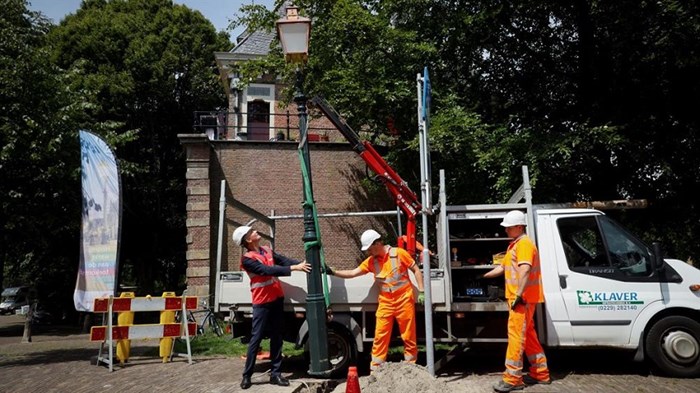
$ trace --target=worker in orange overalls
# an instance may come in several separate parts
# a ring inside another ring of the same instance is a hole
[[[509,392],[515,390],[522,390],[526,385],[543,384],[550,384],[551,380],[544,351],[539,342],[534,325],[533,317],[537,304],[544,301],[541,279],[540,261],[537,248],[531,239],[525,234],[526,220],[523,212],[516,210],[507,213],[501,224],[505,229],[507,235],[511,240],[502,263],[481,277],[486,278],[496,277],[505,273],[505,294],[510,306],[508,322],[508,344],[505,363],[506,369],[501,380],[492,387],[498,392]],[[530,365],[529,374],[522,376],[524,352]]]
[[[326,273],[342,278],[352,278],[372,272],[375,278],[375,283],[379,286],[378,307],[376,313],[376,324],[374,340],[372,348],[370,369],[374,370],[385,362],[389,347],[394,319],[397,321],[404,344],[404,361],[411,363],[416,363],[418,351],[416,336],[415,307],[416,300],[408,272],[412,271],[415,277],[419,292],[418,299],[419,304],[424,304],[424,290],[422,273],[409,253],[402,248],[387,246],[382,242],[380,234],[371,229],[364,232],[361,237],[362,251],[366,251],[370,255],[357,268],[350,270],[333,270],[327,266]]]

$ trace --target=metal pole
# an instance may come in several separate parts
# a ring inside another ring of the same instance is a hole
[[[290,139],[290,114],[288,108],[286,111],[286,124],[287,122],[286,129],[286,136],[288,142]]]
[[[296,74],[296,89],[294,99],[298,106],[299,120],[299,127],[302,151],[308,176],[308,189],[302,183],[304,198],[304,234],[302,238],[306,245],[311,245],[306,247],[306,260],[311,266],[312,270],[307,276],[307,296],[306,301],[307,305],[306,316],[309,329],[309,344],[310,358],[309,375],[317,377],[327,377],[330,373],[330,364],[328,354],[325,298],[322,291],[320,252],[313,212],[313,189],[311,175],[310,158],[307,135],[307,110],[306,105],[307,99],[302,91],[303,85],[303,72],[297,67]]]
[[[448,232],[449,232],[446,208],[447,204],[446,201],[445,170],[440,168],[439,173],[439,194],[438,203],[440,207],[439,212],[436,238],[439,266],[440,269],[444,269],[446,277],[451,277],[450,252],[449,253],[450,246]],[[445,294],[452,294],[452,283],[451,279],[445,279]],[[449,301],[445,303],[447,311],[452,311],[452,302]]]
[[[225,196],[225,192],[226,180],[221,180],[221,187],[219,205],[218,237],[217,242],[217,253],[215,283],[214,310],[219,311],[220,279],[222,254],[223,238],[223,229],[226,203]]]
[[[317,217],[322,218],[347,217],[377,216],[389,216],[400,215],[400,210],[397,214],[397,211],[372,211],[368,212],[355,212],[333,213],[327,213],[317,214]],[[305,216],[296,214],[290,215],[284,215],[276,216],[273,211],[271,216],[267,217],[271,220],[283,220],[303,218]],[[400,227],[400,220],[399,225]]]
[[[398,206],[396,209],[397,222],[398,226],[398,236],[402,236],[403,234],[402,229],[401,210]]]
[[[430,203],[430,180],[428,156],[428,145],[426,124],[424,104],[426,104],[422,99],[422,84],[424,80],[419,73],[417,76],[417,83],[419,110],[418,122],[419,126],[419,137],[421,176],[421,189],[423,210],[422,213],[423,243],[425,247],[421,255],[421,259],[423,264],[423,273],[425,302],[424,306],[426,345],[426,365],[431,376],[435,376],[435,372],[432,311],[431,276],[430,264],[428,248],[428,215],[431,210]]]

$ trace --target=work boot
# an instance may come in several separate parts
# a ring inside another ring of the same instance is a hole
[[[523,382],[527,385],[545,384],[547,385],[552,383],[551,378],[546,380],[539,380],[533,377],[528,374],[523,376]]]
[[[493,385],[493,389],[497,392],[501,392],[504,393],[513,391],[518,390],[523,390],[525,386],[524,384],[513,385],[502,380],[497,383]]]
[[[270,379],[270,383],[275,385],[282,386],[289,386],[290,384],[289,380],[285,378],[280,375],[276,376],[271,376]]]
[[[241,388],[245,390],[246,389],[250,388],[252,385],[250,376],[243,376],[243,378],[240,384]]]

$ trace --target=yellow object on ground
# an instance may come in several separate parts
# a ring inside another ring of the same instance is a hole
[[[163,361],[164,364],[169,361],[172,352],[173,342],[173,338],[160,338],[160,345],[159,354]],[[175,322],[175,311],[160,311],[160,324],[173,323]],[[176,297],[175,292],[164,292],[161,297]]]
[[[131,340],[125,339],[127,340],[117,340],[116,347],[116,354],[117,358],[121,364],[125,363],[129,359],[130,353],[130,346]],[[129,326],[133,325],[134,319],[134,311],[125,311],[123,312],[118,312],[117,323],[118,326]],[[132,292],[124,292],[120,294],[120,298],[134,298],[136,293]]]

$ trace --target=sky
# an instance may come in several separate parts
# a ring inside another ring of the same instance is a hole
[[[175,3],[185,5],[192,9],[200,11],[205,17],[211,21],[217,31],[225,30],[231,19],[234,19],[241,5],[253,3],[263,5],[270,9],[274,6],[274,0],[174,0]],[[34,11],[40,11],[57,25],[68,14],[75,13],[80,6],[82,0],[28,0],[30,9]],[[229,31],[232,41],[244,29],[240,27],[233,31]]]

